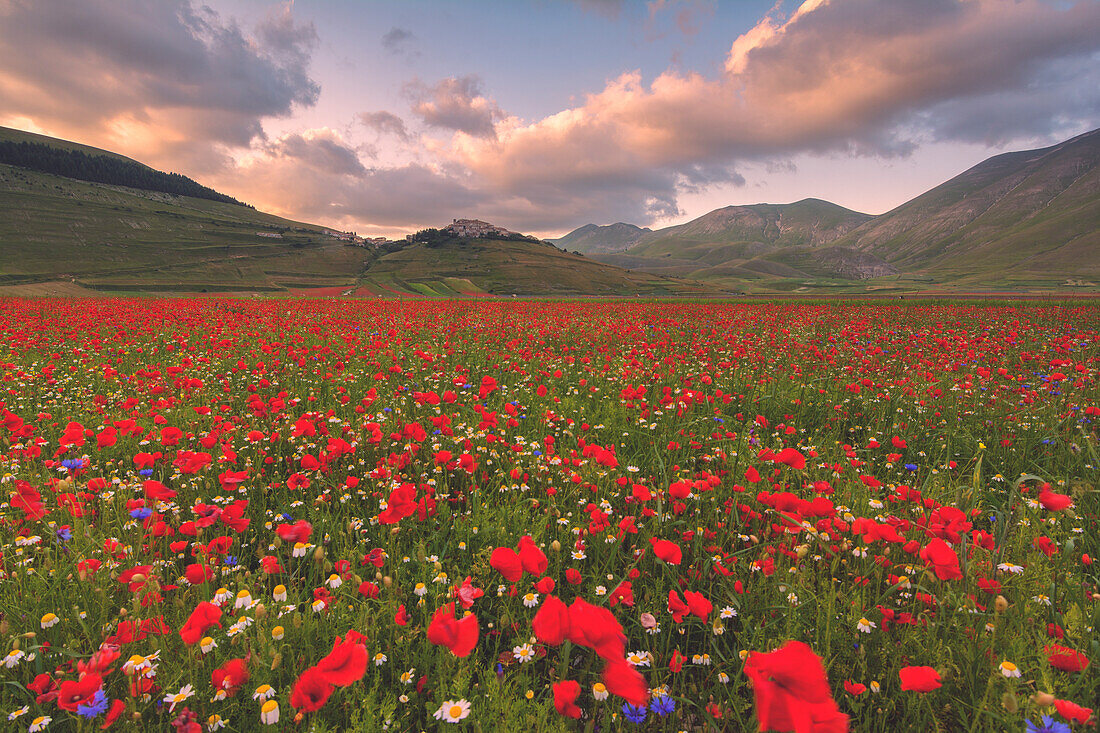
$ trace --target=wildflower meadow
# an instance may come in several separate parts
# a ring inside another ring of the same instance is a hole
[[[0,722],[10,730],[595,731],[1084,731],[1095,723],[1100,694],[1098,475],[1100,307],[1078,304],[527,301],[133,299],[6,300],[0,307]]]

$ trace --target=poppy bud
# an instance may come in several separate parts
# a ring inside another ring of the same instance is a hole
[[[998,595],[995,600],[995,609],[997,613],[1004,613],[1007,609],[1009,605],[1007,599],[1002,595]]]
[[[1031,700],[1039,707],[1049,707],[1053,705],[1055,700],[1055,696],[1049,693],[1043,692],[1038,692],[1031,696]]]
[[[384,576],[382,579],[383,585],[387,588],[392,587],[393,581],[391,576]]]
[[[1017,712],[1019,708],[1017,699],[1012,691],[1006,691],[1002,697],[1002,703],[1005,709],[1011,714],[1013,714]]]
[[[561,548],[561,544],[559,540],[554,540],[551,544],[552,551],[556,552],[560,552]]]
[[[325,557],[325,553],[324,548],[318,545],[315,550],[313,554],[313,561],[319,565],[321,565]]]

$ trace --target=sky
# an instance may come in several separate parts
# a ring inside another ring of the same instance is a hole
[[[483,0],[479,1],[257,0],[0,0],[0,124],[102,147],[193,178],[272,213],[370,236],[397,236],[458,218],[479,218],[525,233],[553,238],[588,223],[628,222],[652,228],[681,223],[722,206],[822,198],[865,213],[883,213],[996,153],[1046,146],[1100,126],[1100,0]]]

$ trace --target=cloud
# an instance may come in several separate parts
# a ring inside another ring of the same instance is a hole
[[[391,135],[403,142],[411,141],[411,136],[404,121],[396,115],[387,111],[378,111],[374,112],[361,112],[356,118],[365,126],[375,131],[380,135],[387,134]]]
[[[416,40],[416,36],[410,30],[394,26],[382,36],[381,40],[383,48],[393,54],[404,52],[410,44]]]
[[[314,105],[321,89],[309,74],[310,55],[318,40],[313,24],[295,22],[288,4],[275,7],[250,35],[206,6],[196,7],[188,0],[83,0],[77,4],[65,0],[0,0],[0,109],[14,111],[54,134],[73,137],[104,147],[121,149],[154,165],[185,166],[194,173],[225,164],[224,148],[243,147],[264,136],[262,119],[288,116],[294,109]]]
[[[475,74],[466,76],[445,78],[430,87],[417,80],[405,85],[405,93],[412,101],[412,111],[429,126],[462,132],[475,137],[492,139],[495,135],[495,122],[505,116],[493,100],[486,98],[481,91],[480,80]]]
[[[333,131],[327,128],[299,133],[292,133],[284,136],[267,146],[266,152],[275,158],[292,159],[295,163],[334,175],[363,176],[368,172],[361,162],[356,151],[350,147]]]
[[[484,201],[485,194],[469,187],[461,177],[438,168],[417,164],[380,168],[368,168],[361,164],[356,150],[331,129],[322,128],[283,136],[253,153],[236,168],[225,173],[219,183],[222,189],[248,192],[248,200],[262,209],[286,216],[358,228],[365,222],[378,226],[412,229],[423,227],[426,216],[441,222],[461,216]]]
[[[616,208],[646,212],[650,220],[676,211],[677,194],[721,182],[734,185],[744,182],[733,171],[739,163],[789,158],[802,153],[907,156],[925,139],[971,141],[981,129],[996,131],[986,139],[1003,141],[1044,134],[1065,123],[1065,115],[1095,124],[1100,115],[1096,92],[1080,92],[1081,75],[1096,64],[1090,55],[1100,48],[1100,2],[1053,6],[1036,0],[1006,3],[995,0],[909,0],[890,4],[867,0],[809,0],[786,19],[772,13],[731,43],[723,71],[713,76],[667,71],[647,84],[637,72],[620,75],[576,107],[530,122],[508,117],[495,123],[495,135],[457,136],[438,152],[498,190],[555,206],[569,197],[583,211],[594,192],[613,192],[633,200]],[[1001,115],[1026,104],[1025,98],[1038,89],[1046,104],[1029,106],[1029,114]]]

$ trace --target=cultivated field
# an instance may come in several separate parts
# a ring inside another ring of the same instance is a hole
[[[557,730],[1002,731],[1064,724],[1081,731],[1100,699],[1098,476],[1100,308],[1090,305],[702,303],[635,302],[0,299],[0,465],[5,503],[0,508],[0,710],[19,730],[218,730]]]

